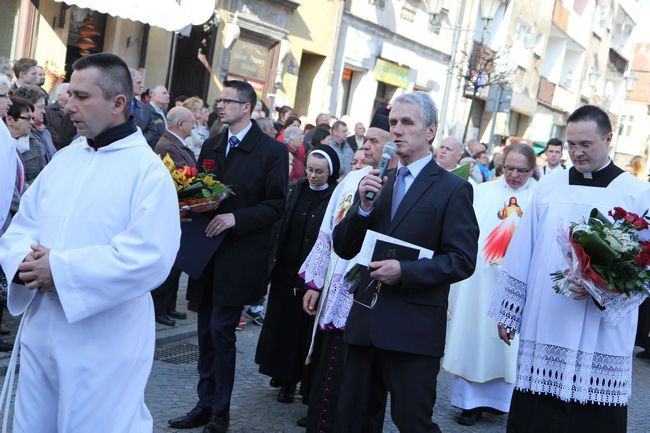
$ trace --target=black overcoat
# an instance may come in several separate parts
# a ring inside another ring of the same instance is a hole
[[[225,237],[199,281],[188,285],[187,299],[191,302],[200,303],[205,290],[213,290],[213,304],[223,306],[240,306],[257,303],[266,292],[269,257],[272,247],[272,225],[283,217],[288,180],[288,154],[286,146],[269,137],[260,130],[256,123],[252,121],[252,126],[237,148],[231,149],[226,160],[228,129],[204,142],[197,165],[202,168],[206,160],[214,160],[215,166],[211,171],[217,179],[230,187],[235,193],[220,204],[219,209],[211,215],[233,213],[235,217],[235,226],[227,231]]]

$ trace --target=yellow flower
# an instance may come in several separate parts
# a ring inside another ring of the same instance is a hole
[[[169,155],[170,154],[166,154],[163,158],[162,160],[165,165],[170,172],[172,172],[174,169],[175,171],[175,165],[172,159]]]
[[[204,177],[202,182],[203,182],[204,185],[209,186],[213,185],[215,182],[213,177],[209,175],[208,175]]]

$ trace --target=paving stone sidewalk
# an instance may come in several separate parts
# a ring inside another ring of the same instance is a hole
[[[306,406],[297,400],[290,404],[283,404],[274,400],[278,391],[269,387],[269,378],[260,374],[253,360],[260,328],[250,322],[237,335],[237,367],[234,391],[231,408],[231,422],[229,433],[302,433],[306,430],[296,426],[295,421],[306,414]],[[196,402],[196,385],[198,378],[196,371],[196,363],[176,364],[155,360],[146,395],[147,403],[154,417],[154,433],[200,433],[201,428],[189,430],[175,430],[167,427],[167,419],[180,415],[192,408]],[[438,397],[434,410],[434,419],[445,433],[500,433],[505,431],[506,416],[486,415],[476,426],[466,427],[456,424],[455,419],[459,412],[449,404],[450,375],[442,370],[438,377]],[[628,433],[650,433],[650,361],[635,358],[633,369],[633,393],[628,412]],[[164,349],[173,346],[197,344],[196,337],[192,337],[158,346]],[[383,432],[390,433],[398,432],[391,420],[388,409]],[[191,324],[195,326],[195,314],[190,312],[188,320],[179,322],[185,328]],[[184,295],[179,294],[179,300],[184,299]],[[166,334],[168,343],[170,334]]]
[[[147,404],[154,418],[154,433],[201,433],[201,428],[186,430],[175,430],[167,427],[167,420],[185,413],[196,404],[196,385],[198,378],[196,370],[196,313],[188,312],[188,319],[180,321],[173,328],[157,325],[157,354],[160,359],[155,360],[146,391]],[[259,374],[253,360],[260,328],[250,322],[238,334],[236,379],[231,409],[231,425],[228,433],[303,433],[304,429],[297,427],[295,421],[306,414],[306,406],[297,400],[290,404],[278,403],[275,399],[277,391],[268,386],[269,378]],[[462,427],[454,421],[459,412],[449,404],[450,375],[442,370],[438,377],[438,398],[434,410],[434,419],[445,433],[500,433],[505,431],[506,416],[487,415],[473,427]],[[628,433],[650,433],[650,361],[635,358],[633,369],[633,391],[628,414]],[[185,294],[185,284],[181,285],[178,298],[180,311],[186,311]],[[388,409],[384,429],[386,433],[398,433],[390,418],[390,410]],[[10,353],[0,353],[0,374],[4,375]],[[3,325],[15,331],[18,325],[17,319],[7,316],[3,321]],[[7,337],[12,342],[15,334]],[[182,363],[169,363],[170,359]],[[174,358],[172,351],[179,352]]]

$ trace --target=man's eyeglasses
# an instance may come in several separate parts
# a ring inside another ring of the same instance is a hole
[[[589,142],[582,142],[578,143],[569,143],[565,144],[564,148],[570,151],[573,151],[579,148],[584,151],[585,150],[589,150],[591,147],[593,143]]]
[[[18,116],[19,119],[27,120],[28,121],[32,121],[34,120],[34,116]]]
[[[364,293],[366,296],[372,292],[371,298],[369,303],[367,304],[353,297],[353,302],[362,306],[369,309],[373,309],[376,303],[382,286],[382,282],[375,280],[371,280],[365,288],[365,289],[360,292],[363,296]]]
[[[507,165],[503,167],[504,171],[511,172],[516,172],[522,174],[528,173],[531,169],[527,168],[521,168],[509,166],[508,167]]]
[[[588,141],[584,141],[576,143],[568,142],[564,145],[564,148],[570,151],[573,151],[579,148],[580,149],[584,151],[588,150],[592,147],[593,143],[594,142]],[[606,134],[602,136],[601,135],[600,140],[605,140],[607,136],[607,134]]]
[[[216,100],[216,102],[217,104],[222,103],[226,104],[230,103],[234,103],[243,104],[247,103],[249,101],[241,101],[232,99],[224,98],[220,98]]]

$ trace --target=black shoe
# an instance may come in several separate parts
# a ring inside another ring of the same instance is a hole
[[[199,304],[190,302],[188,302],[187,306],[187,310],[190,311],[197,312],[198,314],[199,308]]]
[[[263,326],[264,317],[262,313],[260,312],[253,312],[251,308],[250,307],[245,311],[244,315],[250,319],[251,319],[253,323],[259,326]]]
[[[13,344],[8,342],[5,340],[0,338],[0,352],[7,352],[12,351],[13,347]]]
[[[273,388],[280,388],[281,386],[281,385],[277,379],[271,378],[269,384],[270,387]]]
[[[187,319],[187,314],[185,313],[179,312],[175,310],[172,310],[168,311],[168,316],[174,319],[183,320]]]
[[[296,424],[300,427],[306,428],[307,426],[308,421],[308,417],[306,416],[297,420]]]
[[[473,425],[482,418],[482,411],[475,409],[470,410],[463,410],[457,419],[457,423],[466,426],[471,426]]]
[[[168,421],[169,426],[173,428],[184,429],[188,429],[193,428],[207,424],[210,420],[211,416],[211,409],[207,408],[203,408],[196,406],[189,412],[185,415]]]
[[[172,327],[175,326],[175,321],[168,316],[166,315],[159,315],[161,316],[156,316],[156,322],[160,324]]]
[[[209,422],[202,431],[202,433],[226,433],[228,429],[229,423],[229,416],[212,416]]]
[[[640,352],[635,355],[637,358],[644,359],[650,359],[650,350],[646,349]]]
[[[290,403],[294,401],[296,387],[295,383],[294,385],[282,386],[276,398],[278,402],[285,403]]]

